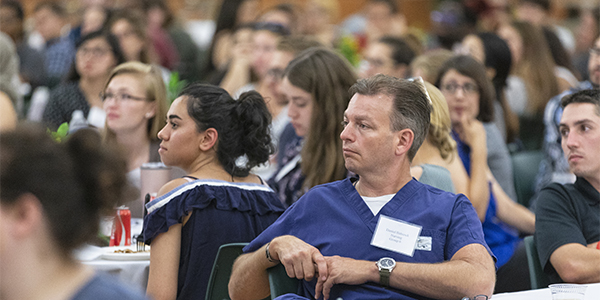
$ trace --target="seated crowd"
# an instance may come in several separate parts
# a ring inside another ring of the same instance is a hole
[[[59,1],[39,1],[27,17],[19,0],[0,0],[0,236],[0,276],[0,299],[204,299],[219,246],[230,243],[248,243],[233,265],[228,287],[231,299],[263,299],[271,294],[267,269],[282,264],[288,277],[300,280],[296,293],[281,296],[277,299],[482,299],[495,293],[531,290],[525,237],[532,235],[542,270],[550,283],[600,283],[600,6],[581,8],[575,35],[553,16],[549,0],[517,0],[498,7],[475,8],[466,1],[443,1],[431,16],[432,30],[424,34],[411,26],[394,0],[369,0],[358,13],[339,21],[341,0],[279,3],[261,10],[259,0],[221,0],[212,41],[201,46],[163,0],[81,2],[76,23],[69,20],[72,13]],[[143,243],[151,245],[150,266],[145,297],[107,276],[95,273],[78,262],[71,252],[96,237],[101,216],[117,205],[127,205],[135,217],[144,217]],[[142,165],[161,162],[184,172],[158,189],[157,198],[144,205],[140,200]],[[513,156],[532,151],[542,158],[525,200],[516,183]],[[29,17],[36,24],[31,33],[25,25]]]

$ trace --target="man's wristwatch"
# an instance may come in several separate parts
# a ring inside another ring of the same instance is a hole
[[[389,279],[392,271],[395,267],[396,266],[396,262],[393,258],[386,257],[379,259],[379,260],[376,264],[379,270],[380,278],[380,285],[388,287],[389,285]]]

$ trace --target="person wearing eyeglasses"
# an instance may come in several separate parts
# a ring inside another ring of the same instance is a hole
[[[563,110],[560,106],[561,99],[566,96],[585,89],[596,89],[600,88],[600,37],[598,37],[589,51],[590,54],[588,64],[589,80],[580,82],[578,86],[562,93],[552,98],[546,106],[544,116],[544,125],[545,127],[543,145],[544,157],[541,162],[537,177],[535,191],[539,192],[542,188],[550,183],[555,182],[563,184],[572,183],[575,181],[575,175],[569,170],[569,166],[567,161],[563,154],[559,129],[559,125]],[[531,206],[534,210],[538,198],[534,195]]]
[[[460,158],[471,180],[471,184],[479,188],[476,192],[472,187],[469,196],[482,224],[486,242],[498,259],[496,265],[498,269],[497,276],[496,291],[503,290],[509,287],[515,287],[520,283],[529,283],[529,276],[524,249],[517,251],[518,247],[523,244],[519,236],[520,232],[530,234],[534,232],[535,216],[526,208],[512,200],[505,192],[504,184],[512,184],[512,171],[509,154],[501,134],[492,122],[495,97],[493,85],[486,75],[485,67],[471,56],[455,56],[446,62],[440,71],[437,85],[444,95],[448,104],[453,133]]]
[[[138,62],[128,62],[115,67],[109,76],[101,96],[103,107],[106,113],[106,121],[105,142],[109,144],[115,144],[119,146],[125,155],[127,160],[128,178],[136,188],[140,188],[140,167],[146,162],[160,162],[160,157],[158,152],[160,141],[157,137],[158,132],[166,123],[166,114],[168,107],[166,89],[161,76],[161,72],[158,66],[145,64]],[[134,207],[139,207],[139,203],[132,208],[132,213],[142,218],[141,209],[134,211]]]
[[[65,81],[51,91],[43,115],[43,122],[53,131],[65,122],[70,122],[74,111],[81,110],[88,119],[97,127],[104,127],[104,113],[102,109],[103,105],[100,96],[110,72],[114,67],[125,61],[116,36],[98,31],[84,36],[78,44],[74,62],[71,67],[69,75]],[[91,120],[99,120],[101,121],[95,122]]]

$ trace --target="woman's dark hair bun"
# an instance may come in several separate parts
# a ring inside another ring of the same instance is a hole
[[[245,168],[242,168],[243,172],[247,172],[254,167],[268,161],[269,157],[274,151],[274,147],[272,143],[270,134],[271,116],[263,98],[257,91],[251,91],[241,94],[234,109],[232,120],[236,120],[237,127],[237,131],[240,136],[241,147],[244,151],[247,161]]]

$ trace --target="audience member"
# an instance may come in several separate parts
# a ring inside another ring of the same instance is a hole
[[[90,267],[82,265],[73,256],[73,250],[96,238],[98,233],[101,214],[110,212],[126,190],[125,163],[112,152],[102,146],[99,134],[91,130],[80,130],[59,144],[52,140],[45,129],[31,125],[18,127],[15,131],[0,133],[0,181],[1,193],[0,204],[2,247],[0,254],[0,271],[3,275],[0,284],[0,293],[5,300],[22,299],[96,299],[100,300],[117,299],[145,299],[142,295],[125,287],[111,276],[94,272]]]
[[[404,16],[400,12],[396,1],[392,0],[369,0],[365,6],[365,13],[367,21],[365,31],[367,39],[367,45],[379,39],[384,36],[394,36],[398,37],[404,35],[406,32],[408,27]]]
[[[219,12],[215,22],[215,30],[210,47],[207,54],[207,63],[202,73],[206,80],[214,84],[219,84],[222,78],[219,78],[217,82],[211,80],[215,75],[215,73],[221,71],[226,68],[232,57],[232,50],[234,47],[234,29],[242,25],[254,22],[258,16],[258,10],[259,0],[223,0],[221,4]]]
[[[105,142],[117,145],[122,151],[127,161],[127,176],[131,184],[140,190],[141,186],[141,175],[140,168],[144,163],[153,162],[161,162],[158,151],[160,142],[157,137],[158,132],[166,123],[166,114],[168,107],[166,88],[161,76],[161,72],[157,66],[148,65],[138,62],[128,62],[115,67],[107,78],[101,97],[103,104],[103,108],[107,115],[106,120]],[[125,199],[133,217],[143,217],[143,209],[138,193],[134,199]]]
[[[335,25],[340,16],[340,2],[336,0],[310,0],[305,3],[303,15],[301,33],[315,39],[325,46],[332,47],[334,46],[340,34],[338,26]]]
[[[299,54],[287,67],[281,85],[282,92],[289,101],[288,114],[296,134],[299,138],[286,144],[284,152],[280,154],[283,158],[274,176],[269,179],[269,184],[277,193],[282,203],[287,207],[298,200],[308,189],[320,184],[342,179],[346,177],[347,172],[344,166],[341,141],[338,137],[343,128],[341,123],[343,112],[349,100],[348,90],[356,81],[356,76],[350,64],[343,58],[332,51],[325,48],[311,48]]]
[[[436,82],[438,78],[439,70],[447,60],[453,57],[453,53],[449,50],[443,49],[438,49],[429,51],[414,58],[410,65],[411,73],[412,77],[422,77],[424,81],[429,82]]]
[[[145,30],[146,26],[144,16],[136,11],[131,11],[119,10],[114,13],[108,25],[108,28],[111,33],[118,38],[122,50],[125,57],[126,61],[137,61],[148,64],[153,63],[158,63],[158,59]]]
[[[589,80],[588,68],[589,54],[589,49],[594,46],[594,42],[600,35],[600,5],[592,9],[588,9],[582,8],[580,12],[580,21],[575,31],[576,37],[576,45],[575,52],[572,56],[573,64],[583,80]]]
[[[173,18],[168,11],[168,8],[164,2],[160,0],[149,0],[142,3],[145,14],[146,24],[146,32],[154,50],[157,55],[158,63],[166,69],[173,70],[179,65],[179,54],[165,27],[165,23]]]
[[[504,139],[505,143],[511,143],[515,141],[519,133],[519,120],[517,116],[510,107],[506,99],[505,91],[512,64],[511,53],[507,43],[497,35],[489,32],[482,32],[474,34],[469,34],[463,40],[463,46],[466,52],[486,67],[486,74],[493,84],[497,101],[494,101],[494,116],[493,121],[500,131]]]
[[[561,146],[561,138],[559,128],[560,121],[563,109],[560,106],[561,99],[566,96],[581,90],[590,89],[600,89],[600,37],[596,39],[593,47],[589,49],[590,54],[590,58],[588,62],[588,68],[590,76],[590,80],[581,82],[577,87],[553,97],[547,104],[544,115],[544,124],[545,128],[543,146],[544,157],[541,162],[536,180],[536,191],[540,191],[543,187],[552,182],[562,183],[560,184],[572,183],[575,181],[575,177],[569,169],[568,161],[564,156],[563,150]],[[530,205],[534,206],[535,202]]]
[[[250,241],[277,219],[284,209],[271,189],[258,176],[248,173],[251,168],[267,161],[273,150],[268,132],[270,117],[262,97],[254,91],[245,93],[235,102],[225,90],[214,86],[195,84],[184,89],[168,111],[168,124],[157,134],[161,141],[159,153],[165,165],[179,167],[186,171],[187,176],[169,182],[160,189],[158,198],[147,204],[148,213],[144,221],[144,239],[152,248],[147,293],[154,299],[195,299],[204,297],[215,257],[220,246],[227,243]]]
[[[477,193],[471,189],[470,199],[482,223],[486,241],[498,259],[497,264],[498,270],[497,275],[496,292],[521,290],[529,288],[529,272],[525,265],[526,257],[523,247],[518,248],[522,243],[519,237],[519,232],[534,233],[535,216],[527,209],[514,201],[515,197],[510,159],[506,145],[502,142],[500,133],[494,124],[490,122],[493,116],[494,91],[492,83],[487,79],[484,66],[469,56],[457,56],[447,61],[441,70],[437,85],[444,95],[448,103],[453,132],[457,145],[459,155],[470,177],[472,186],[478,187]]]
[[[466,173],[463,166],[457,158],[458,154],[456,148],[456,143],[451,135],[451,123],[448,110],[448,106],[442,92],[429,82],[423,82],[423,87],[431,103],[430,124],[427,135],[422,144],[418,149],[411,163],[411,175],[421,182],[451,193],[461,193],[468,197],[468,192],[466,188],[468,183]],[[463,172],[464,178],[453,177],[449,169],[460,168]]]
[[[124,61],[117,38],[112,35],[100,32],[94,32],[82,38],[77,46],[75,60],[67,80],[51,91],[43,116],[43,120],[50,128],[54,130],[64,122],[70,122],[74,111],[81,110],[90,123],[97,127],[104,127],[104,114],[102,108],[103,104],[100,96],[109,74],[113,68]]]
[[[272,98],[265,100],[272,118],[270,133],[276,152],[270,159],[268,164],[252,171],[264,178],[270,178],[277,169],[280,155],[278,154],[284,152],[285,146],[290,141],[294,141],[297,137],[291,124],[288,115],[288,100],[282,92],[280,88],[285,69],[291,60],[299,53],[309,48],[321,46],[319,42],[305,36],[289,36],[280,38],[272,58],[269,62],[269,69],[265,77],[265,83]]]
[[[280,38],[270,61],[268,63],[269,67],[265,79],[265,83],[269,89],[269,93],[272,97],[266,101],[270,113],[272,117],[271,137],[277,149],[278,140],[285,127],[289,124],[290,118],[287,116],[288,100],[282,92],[281,85],[286,67],[299,53],[312,47],[318,47],[323,45],[316,40],[303,36],[289,36]]]
[[[486,244],[475,212],[466,197],[441,191],[413,180],[409,170],[411,161],[421,143],[425,138],[430,116],[430,105],[424,92],[414,83],[383,75],[376,76],[358,81],[351,89],[353,96],[344,114],[344,129],[340,136],[342,140],[346,168],[360,176],[318,186],[312,189],[290,208],[271,226],[244,249],[246,253],[235,261],[228,290],[233,299],[262,299],[270,293],[266,269],[282,263],[288,275],[302,280],[298,290],[300,296],[281,296],[282,299],[391,299],[452,298],[471,297],[481,294],[491,296],[494,284],[494,271],[492,255]],[[392,243],[379,242],[399,235],[403,235],[402,242]],[[390,235],[391,227],[397,234]]]
[[[177,71],[180,79],[190,82],[194,82],[200,79],[199,72],[200,65],[203,58],[203,54],[194,43],[190,35],[177,23],[173,14],[166,3],[161,0],[154,0],[144,2],[146,12],[149,25],[149,30],[155,30],[154,34],[161,31],[166,31],[170,40],[178,57],[178,62],[172,70]]]
[[[560,78],[559,84],[562,85],[568,84],[567,88],[561,87],[561,90],[565,90],[577,86],[579,80],[577,72],[571,63],[571,55],[566,50],[561,43],[555,32],[545,25],[542,30],[554,62],[555,64],[555,73],[558,79]]]
[[[409,72],[409,66],[415,56],[415,53],[404,39],[397,37],[385,36],[371,43],[370,43],[364,53],[364,59],[365,65],[360,75],[363,78],[367,78],[379,73],[400,78],[405,78]]]
[[[564,184],[554,183],[544,188],[540,193],[538,199],[535,239],[541,265],[552,281],[584,284],[600,282],[600,213],[598,206],[600,199],[600,156],[598,150],[600,146],[600,90],[595,89],[579,91],[562,99],[561,104],[563,110],[559,127],[562,147],[570,169],[577,177],[575,184]]]
[[[516,17],[520,20],[528,22],[537,26],[545,26],[543,25],[551,26],[559,38],[564,47],[571,54],[575,51],[575,39],[572,33],[568,28],[558,25],[556,21],[552,16],[551,11],[551,0],[519,0],[516,9]]]
[[[16,46],[16,50],[20,60],[19,69],[21,81],[30,84],[32,91],[39,86],[46,85],[44,61],[44,56],[41,52],[28,45],[24,29],[24,14],[22,6],[19,2],[10,0],[6,1],[0,1],[0,30],[10,36]]]
[[[502,26],[498,31],[499,36],[505,39],[511,51],[513,66],[512,73],[520,78],[524,82],[525,90],[517,91],[518,96],[513,96],[514,91],[508,91],[507,100],[512,110],[520,116],[524,115],[535,117],[542,115],[544,107],[549,99],[560,92],[558,85],[558,81],[554,73],[554,63],[549,49],[540,28],[526,22],[514,21],[516,22]],[[526,103],[521,103],[514,100],[526,99]],[[526,96],[522,95],[524,92]]]
[[[269,89],[265,81],[269,66],[270,61],[276,48],[277,44],[279,38],[289,35],[289,30],[281,25],[274,23],[257,23],[252,26],[251,44],[243,43],[236,43],[236,47],[233,51],[232,61],[228,66],[228,70],[220,85],[223,88],[234,95],[238,95],[246,91],[255,90],[266,98],[270,98]]]
[[[47,77],[47,85],[54,86],[58,84],[68,73],[75,55],[75,48],[71,40],[67,37],[62,35],[63,28],[67,23],[67,13],[64,7],[56,2],[44,1],[38,3],[34,10],[35,27],[36,31],[40,33],[45,42],[44,56],[45,64],[44,64]]]

